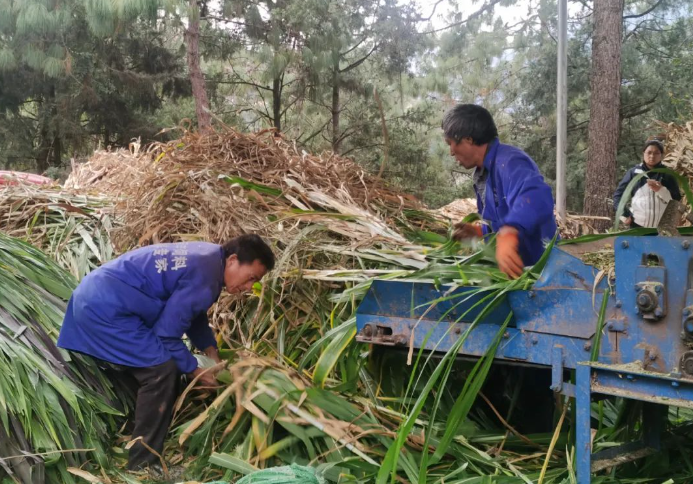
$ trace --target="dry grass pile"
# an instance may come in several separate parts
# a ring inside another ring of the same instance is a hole
[[[0,230],[8,235],[22,239],[39,248],[79,279],[95,268],[113,257],[114,251],[111,241],[110,233],[117,224],[112,214],[114,203],[111,199],[103,196],[89,196],[57,186],[40,186],[28,184],[18,184],[7,186],[0,186]]]
[[[422,208],[413,197],[386,188],[352,161],[329,153],[318,156],[306,153],[284,139],[275,137],[269,132],[246,134],[228,129],[221,132],[205,135],[185,133],[182,139],[165,144],[152,145],[146,153],[121,151],[112,153],[98,153],[92,161],[76,169],[68,180],[67,186],[95,189],[107,194],[121,197],[118,209],[123,216],[126,227],[116,238],[122,251],[135,246],[184,238],[221,241],[244,232],[256,232],[274,241],[292,239],[296,234],[302,219],[318,222],[326,214],[343,214],[341,229],[335,227],[342,235],[365,242],[382,237],[390,241],[404,243],[403,239],[386,227],[378,217],[391,221],[394,217],[412,229],[423,220],[406,220],[406,210]],[[348,222],[354,218],[371,221],[373,227],[368,231],[359,226],[353,234],[354,225]]]
[[[665,144],[666,152],[663,161],[666,166],[679,173],[685,176],[690,180],[693,180],[693,121],[680,126],[672,123],[662,126],[666,131],[666,140]]]
[[[463,199],[458,199],[434,211],[454,222],[453,223],[461,220],[468,215],[477,212],[477,206],[476,199],[472,198],[467,198]]]
[[[81,192],[90,191],[95,191],[115,197],[119,196],[121,192],[129,193],[131,185],[136,182],[149,162],[148,156],[141,156],[141,146],[139,142],[132,142],[127,149],[107,150],[96,150],[87,163],[78,163],[73,159],[71,163],[71,173],[64,184],[64,188]]]
[[[601,232],[595,227],[595,222],[602,221],[611,221],[610,217],[604,217],[581,215],[567,214],[565,219],[561,218],[556,212],[556,219],[560,236],[562,240],[572,239],[586,235],[597,234]]]

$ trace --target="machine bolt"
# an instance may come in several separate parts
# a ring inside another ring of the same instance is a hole
[[[395,345],[400,346],[404,346],[407,344],[408,340],[408,338],[404,335],[400,335],[394,340]]]
[[[686,375],[690,377],[693,373],[693,351],[688,351],[682,356],[680,365],[682,372]]]
[[[591,350],[592,346],[592,343],[589,341],[585,343],[583,347],[585,351],[587,351]]]
[[[538,344],[538,338],[535,336],[533,336],[531,340],[532,344],[534,345]]]
[[[617,300],[615,304],[616,308],[621,308],[622,306],[622,301],[618,300]]]
[[[638,284],[637,283],[634,287],[635,291],[638,292],[642,290],[642,287]]]
[[[655,293],[657,294],[661,294],[662,290],[662,289],[661,285],[656,285],[654,289],[655,289]]]
[[[630,246],[629,245],[628,241],[623,241],[621,245],[622,247],[622,248],[626,249]]]
[[[461,333],[461,329],[460,327],[456,327],[454,331],[456,333],[454,334],[459,334]]]
[[[373,333],[373,329],[371,325],[365,325],[362,331],[363,335],[367,337],[371,337]]]
[[[508,339],[510,336],[509,332],[505,332],[503,336],[504,339]]]
[[[658,300],[656,295],[649,289],[640,291],[636,298],[636,303],[639,309],[643,312],[652,312],[657,308],[658,304]]]
[[[649,359],[652,361],[656,360],[657,356],[654,352],[651,352],[649,355]]]
[[[610,329],[614,328],[613,327],[613,322],[608,322],[607,324],[607,328]]]
[[[627,377],[626,378],[631,381],[634,379],[633,375],[629,374],[625,376]]]
[[[534,298],[535,296],[535,292],[533,291],[529,291],[528,293],[528,297],[530,298]]]
[[[654,312],[655,317],[659,318],[663,317],[664,313],[663,309],[661,307],[657,307]]]
[[[693,316],[689,315],[685,320],[683,326],[683,331],[684,329],[682,336],[684,339],[691,339],[693,336]]]
[[[687,307],[683,309],[683,314],[684,316],[688,316],[690,313],[690,309]]]
[[[672,381],[671,385],[673,386],[671,387],[678,388],[680,386],[679,382],[675,381]]]
[[[681,245],[684,250],[687,250],[690,246],[690,242],[686,240],[682,241]]]
[[[639,315],[641,314],[641,311],[639,307],[637,305],[635,308],[635,313]]]

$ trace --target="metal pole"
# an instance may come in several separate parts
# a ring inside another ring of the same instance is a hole
[[[558,47],[557,97],[557,117],[556,168],[556,209],[560,217],[565,219],[566,213],[566,170],[567,148],[567,110],[568,106],[567,87],[567,0],[558,0]]]

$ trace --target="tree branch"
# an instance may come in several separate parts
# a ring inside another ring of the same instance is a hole
[[[240,85],[246,85],[257,88],[257,89],[261,89],[269,91],[272,91],[272,89],[268,87],[251,82],[239,80],[240,81],[224,81],[218,80],[220,81],[210,81],[216,84]]]
[[[657,2],[648,9],[643,12],[639,14],[628,15],[624,16],[623,17],[624,20],[629,19],[635,18],[639,18],[647,15],[657,8],[662,2],[664,0],[658,0]]]
[[[421,22],[426,22],[431,20],[431,19],[434,15],[436,10],[440,3],[441,3],[445,0],[438,0],[433,6],[433,8],[431,14],[426,18],[421,17],[416,21]]]
[[[363,57],[357,61],[356,61],[350,65],[344,68],[339,70],[339,73],[345,73],[357,67],[367,60],[373,53],[376,50],[379,45],[377,42],[370,51]]]
[[[471,20],[475,19],[479,17],[488,11],[494,9],[492,8],[502,0],[489,0],[489,2],[481,7],[480,9],[475,12],[471,14],[465,19],[461,21],[453,23],[441,28],[421,33],[424,35],[435,33],[453,28],[459,26],[463,25],[467,23]]]
[[[300,141],[300,143],[305,144],[318,135],[323,132],[326,127],[331,123],[331,118],[327,118],[329,119],[316,131],[309,136],[304,140],[300,140],[300,135],[298,140],[296,141]]]

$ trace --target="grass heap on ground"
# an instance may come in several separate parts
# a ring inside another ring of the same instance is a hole
[[[96,267],[113,258],[114,250],[111,241],[110,233],[118,223],[111,215],[114,204],[113,198],[100,195],[86,195],[74,190],[64,189],[58,185],[52,186],[39,186],[27,184],[10,185],[0,185],[0,231],[12,236],[22,238],[49,255],[76,278],[80,279]]]
[[[113,386],[101,373],[92,360],[74,356],[70,357],[54,345],[63,317],[65,303],[77,281],[36,248],[0,233],[0,369],[0,482],[27,484],[75,483],[79,481],[67,468],[81,467],[87,463],[105,466],[108,460],[106,452],[110,438],[117,429],[114,417],[119,414],[113,407],[123,408],[123,404],[115,394]]]

